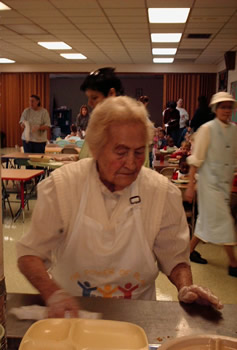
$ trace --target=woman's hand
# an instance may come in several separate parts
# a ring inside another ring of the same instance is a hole
[[[182,287],[179,291],[178,296],[179,301],[186,303],[191,303],[195,302],[202,305],[210,305],[214,307],[219,310],[223,308],[223,305],[218,298],[218,297],[213,294],[210,289],[196,285],[189,285],[191,286],[186,286]]]
[[[62,290],[58,290],[51,295],[48,299],[46,303],[48,307],[48,317],[51,318],[77,318],[78,316],[79,306],[74,298],[61,289]]]
[[[38,125],[34,125],[33,127],[32,125],[31,131],[33,132],[37,132],[40,128],[40,126]]]

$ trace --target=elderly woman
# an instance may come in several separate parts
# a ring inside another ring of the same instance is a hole
[[[220,245],[224,245],[229,261],[229,266],[228,271],[230,276],[237,277],[237,259],[234,253],[234,247],[237,243],[237,239],[235,230],[233,217],[231,216],[230,201],[230,197],[237,156],[237,127],[232,123],[230,123],[232,112],[237,106],[237,101],[228,93],[224,92],[220,92],[213,95],[210,105],[213,112],[217,115],[215,119],[201,126],[196,135],[193,154],[188,159],[190,166],[190,180],[186,194],[187,200],[191,202],[193,198],[195,190],[195,186],[194,182],[196,172],[199,173],[197,191],[198,189],[198,203],[199,213],[195,230],[195,234],[191,241],[191,252],[190,259],[197,263],[206,264],[207,260],[202,258],[198,252],[194,250],[200,240]]]
[[[159,270],[163,271],[179,291],[179,300],[186,302],[199,301],[221,307],[218,299],[209,292],[200,287],[192,285],[192,278],[189,262],[189,234],[180,191],[163,176],[143,166],[145,154],[145,146],[152,136],[153,130],[145,107],[140,103],[128,97],[108,97],[93,110],[89,123],[86,136],[93,158],[81,160],[73,164],[65,166],[53,172],[50,177],[39,184],[38,199],[33,216],[30,231],[18,242],[19,269],[39,291],[49,308],[49,316],[62,317],[67,310],[73,316],[77,315],[78,305],[72,296],[94,296],[136,299],[156,300],[155,283]],[[46,270],[51,267],[51,276]],[[47,227],[42,223],[47,221]]]

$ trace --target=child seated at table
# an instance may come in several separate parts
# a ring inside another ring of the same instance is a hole
[[[165,130],[161,129],[158,132],[158,149],[162,149],[167,145],[166,134]]]
[[[70,127],[71,133],[65,137],[65,140],[77,142],[76,141],[82,140],[81,139],[78,134],[77,127],[75,124],[72,124]]]
[[[172,178],[174,180],[184,180],[188,179],[189,167],[188,163],[187,162],[187,157],[185,154],[184,157],[183,155],[179,161],[179,170],[174,171]]]
[[[171,155],[170,157],[173,158],[179,159],[183,157],[181,156],[189,156],[191,153],[191,143],[188,141],[183,141],[179,150],[178,150],[172,154]]]

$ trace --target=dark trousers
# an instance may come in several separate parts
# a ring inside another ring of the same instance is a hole
[[[46,142],[39,142],[41,143],[35,142],[27,142],[23,140],[23,143],[24,153],[45,153],[45,150]]]

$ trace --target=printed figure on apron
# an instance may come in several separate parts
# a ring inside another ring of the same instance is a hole
[[[98,287],[91,287],[90,283],[87,281],[84,282],[84,284],[79,281],[77,281],[78,285],[82,288],[83,292],[82,291],[82,296],[86,297],[90,297],[92,292],[98,289],[96,288]]]
[[[192,277],[189,260],[189,231],[180,192],[167,178],[150,169],[144,167],[146,145],[152,140],[154,128],[149,119],[147,111],[143,104],[129,97],[119,96],[106,99],[100,102],[92,112],[87,130],[86,140],[89,146],[93,158],[84,159],[56,170],[38,186],[38,197],[29,232],[21,238],[17,245],[19,259],[17,263],[24,274],[39,291],[49,308],[48,312],[51,317],[62,317],[66,314],[75,317],[80,307],[74,297],[78,296],[151,300],[156,300],[155,280],[161,270],[178,289],[178,297],[181,302],[201,302],[221,308],[221,303],[209,290],[192,284]],[[41,224],[47,220],[47,230]],[[90,96],[94,96],[95,92],[90,91]],[[49,268],[52,278],[48,275]]]

